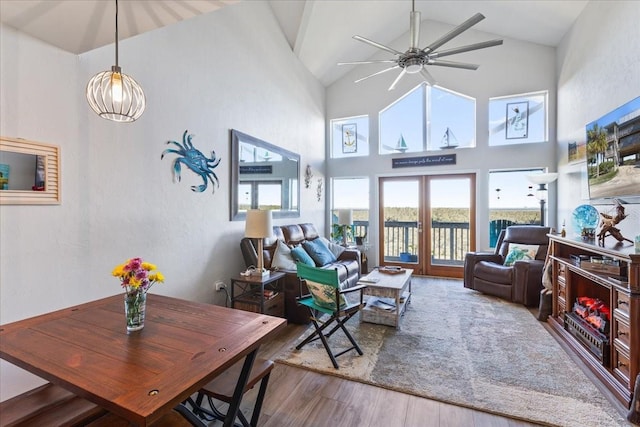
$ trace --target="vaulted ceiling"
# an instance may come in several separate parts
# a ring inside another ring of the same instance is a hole
[[[348,71],[350,66],[337,67],[336,62],[365,60],[378,53],[377,49],[352,39],[355,33],[386,45],[406,33],[409,27],[409,15],[412,5],[411,0],[263,0],[269,3],[293,51],[311,72],[325,85],[329,85]],[[456,26],[479,11],[487,18],[473,27],[475,29],[507,37],[555,47],[587,4],[588,0],[553,1],[531,0],[416,0],[415,9],[421,12],[423,20],[437,21]],[[107,0],[0,0],[0,16],[2,23],[69,52],[79,54],[114,42],[115,2]],[[119,34],[121,40],[206,13],[214,13],[218,9],[244,0],[119,0]],[[453,40],[447,47],[457,47]]]

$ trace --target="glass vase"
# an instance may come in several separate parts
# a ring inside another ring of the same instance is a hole
[[[140,330],[144,327],[146,304],[146,293],[142,292],[136,292],[138,293],[125,294],[125,312],[127,328],[127,331],[136,331]]]

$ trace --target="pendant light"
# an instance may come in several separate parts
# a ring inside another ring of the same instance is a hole
[[[118,0],[114,0],[116,4],[115,37],[115,64],[110,71],[105,71],[97,74],[87,83],[86,94],[89,105],[100,117],[117,122],[132,122],[138,119],[144,112],[146,105],[145,95],[140,85],[131,77],[122,73],[118,63]]]

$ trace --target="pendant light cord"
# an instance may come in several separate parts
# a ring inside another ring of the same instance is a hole
[[[115,0],[116,7],[115,22],[115,66],[118,67],[118,16],[118,0]]]

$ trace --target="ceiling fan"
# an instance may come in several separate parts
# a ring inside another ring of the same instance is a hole
[[[482,14],[478,13],[473,16],[423,49],[418,48],[421,17],[420,12],[415,11],[415,0],[412,0],[412,10],[410,14],[410,47],[406,52],[402,52],[355,34],[352,38],[398,56],[394,59],[347,62],[338,63],[338,65],[352,65],[382,63],[391,63],[395,65],[362,78],[355,81],[356,83],[377,75],[396,69],[401,68],[402,70],[388,89],[393,90],[404,75],[420,73],[428,84],[433,85],[437,82],[425,67],[429,65],[475,70],[480,66],[473,64],[443,60],[439,58],[460,53],[491,47],[503,44],[503,40],[499,39],[477,43],[441,51],[437,51],[437,49],[485,18]]]

